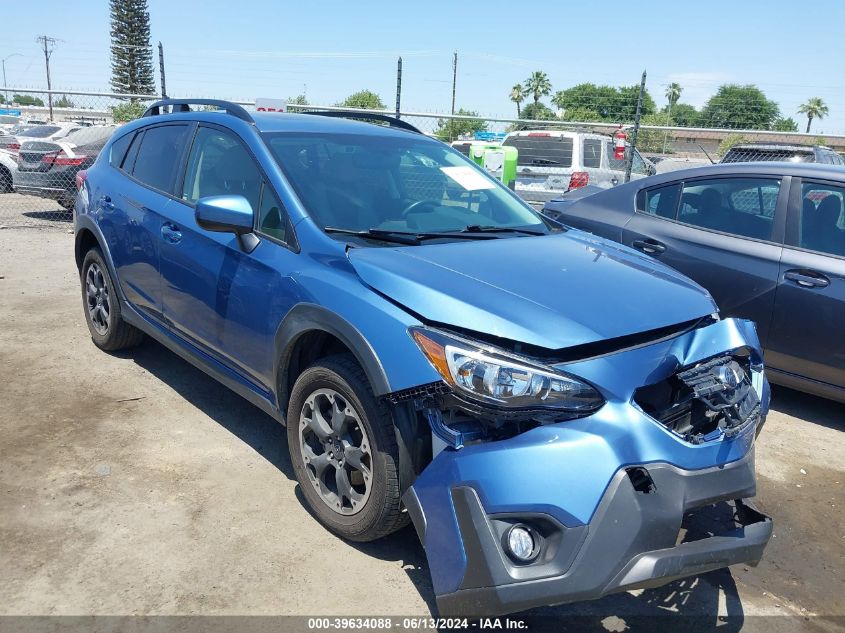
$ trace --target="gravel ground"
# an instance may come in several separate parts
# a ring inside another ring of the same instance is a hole
[[[68,226],[59,222],[60,230],[0,229],[0,523],[0,614],[145,614],[428,615],[435,606],[424,554],[411,528],[367,546],[345,543],[321,528],[304,509],[290,466],[283,429],[267,416],[157,344],[149,341],[133,352],[108,356],[94,348],[84,324]],[[738,566],[653,590],[619,594],[597,601],[534,611],[566,622],[575,616],[588,630],[634,630],[638,616],[678,613],[701,616],[705,629],[814,630],[842,630],[843,621],[814,616],[845,616],[845,479],[845,406],[787,390],[775,389],[772,412],[758,446],[758,506],[775,518],[775,536],[758,568]]]

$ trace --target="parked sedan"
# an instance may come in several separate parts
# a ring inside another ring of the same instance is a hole
[[[57,200],[66,209],[73,208],[77,190],[75,181],[78,173],[92,165],[103,147],[116,129],[114,125],[85,127],[80,129],[57,141],[25,141],[21,146],[18,157],[18,168],[13,173],[15,192]]]
[[[545,212],[572,226],[621,242],[676,268],[709,290],[725,316],[756,320],[771,380],[800,390],[845,402],[845,348],[842,344],[842,324],[845,319],[845,168],[827,165],[771,162],[723,164],[662,174],[607,190],[574,202],[546,204]]]

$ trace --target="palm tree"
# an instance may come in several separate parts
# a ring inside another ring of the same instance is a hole
[[[798,113],[805,114],[808,118],[806,130],[806,134],[810,132],[811,124],[814,118],[821,119],[828,114],[829,110],[828,107],[821,98],[813,97],[799,107]]]
[[[549,79],[545,72],[535,70],[525,82],[524,85],[526,92],[532,96],[535,104],[535,111],[541,98],[551,93],[552,87]]]
[[[518,119],[521,115],[521,110],[520,106],[521,102],[525,100],[526,94],[522,84],[517,84],[512,87],[510,94],[510,100],[516,103]]]
[[[682,92],[682,87],[677,82],[673,82],[668,84],[666,88],[665,95],[668,101],[670,110],[678,102]]]

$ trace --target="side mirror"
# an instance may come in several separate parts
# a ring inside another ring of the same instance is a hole
[[[233,233],[237,236],[240,247],[246,252],[252,252],[259,242],[258,238],[253,234],[254,216],[254,211],[246,197],[239,195],[207,196],[196,201],[195,218],[198,226],[206,230],[214,232]]]

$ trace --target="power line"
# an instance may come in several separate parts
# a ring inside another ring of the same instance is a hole
[[[43,50],[45,59],[46,74],[48,94],[49,117],[52,122],[53,118],[53,109],[51,87],[50,64],[50,58],[57,42],[58,41],[54,38],[43,35],[36,38],[36,41],[40,42],[43,46]]]

